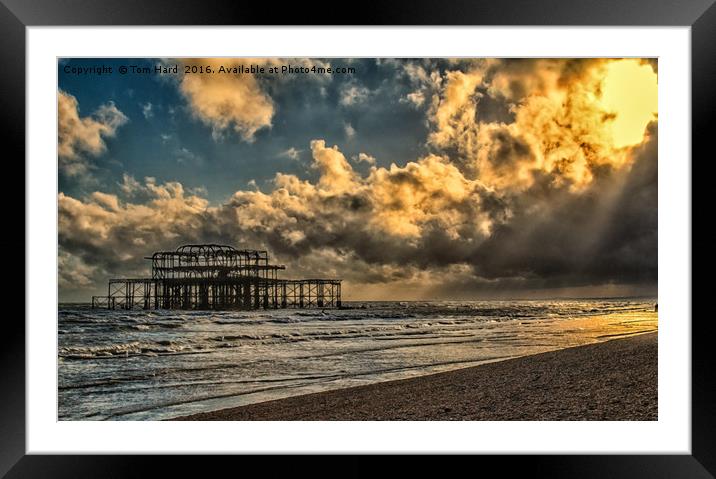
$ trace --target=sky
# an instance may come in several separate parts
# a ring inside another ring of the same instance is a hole
[[[92,294],[106,294],[107,278],[149,276],[147,255],[188,243],[221,243],[243,248],[268,250],[275,263],[287,265],[284,278],[327,277],[344,279],[343,300],[491,299],[655,295],[657,282],[657,62],[650,59],[283,59],[194,58],[190,59],[59,59],[58,64],[58,276],[60,301],[89,301]],[[242,72],[252,66],[263,71]]]

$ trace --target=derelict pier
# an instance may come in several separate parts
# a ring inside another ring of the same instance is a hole
[[[164,309],[207,310],[303,308],[341,308],[341,279],[279,279],[279,271],[285,270],[285,266],[270,264],[267,251],[255,250],[239,250],[230,246],[213,244],[180,245],[175,251],[160,251],[145,259],[151,260],[151,278],[131,278],[109,279],[107,296],[92,296],[92,308],[123,309]]]

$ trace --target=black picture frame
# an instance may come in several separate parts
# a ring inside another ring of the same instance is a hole
[[[136,25],[292,25],[298,23],[336,25],[454,25],[691,26],[692,103],[692,156],[707,160],[716,101],[716,7],[713,0],[543,0],[461,1],[401,0],[388,3],[357,5],[350,15],[342,14],[335,2],[287,3],[277,4],[203,0],[0,0],[0,65],[1,119],[5,138],[8,164],[11,157],[25,157],[25,30],[27,26]],[[17,316],[4,318],[3,345],[0,352],[0,475],[10,478],[29,477],[143,477],[150,473],[148,467],[160,465],[164,477],[179,471],[183,475],[208,466],[217,471],[240,464],[246,468],[266,461],[253,459],[247,465],[247,459],[167,456],[62,456],[25,455],[25,332],[24,323]],[[538,476],[559,477],[640,477],[707,478],[716,475],[716,378],[710,366],[714,358],[710,344],[709,317],[705,315],[692,323],[692,455],[546,456],[484,456],[470,461],[484,471],[519,468]],[[353,457],[341,460],[340,475],[362,475],[373,471],[364,459]],[[310,462],[293,458],[290,465],[282,466],[272,461],[272,473],[299,472]],[[459,462],[440,461],[441,474],[460,471],[465,465]],[[399,466],[404,474],[412,467],[427,472],[423,459],[415,458]]]

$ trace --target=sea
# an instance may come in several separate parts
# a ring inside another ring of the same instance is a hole
[[[591,300],[388,302],[349,302],[341,309],[230,311],[150,311],[94,310],[83,304],[60,304],[58,319],[58,420],[159,420],[286,397],[418,376],[656,331],[658,324],[654,298],[610,299]]]

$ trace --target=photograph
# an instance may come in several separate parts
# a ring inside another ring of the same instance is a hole
[[[375,475],[372,456],[398,456],[397,474],[461,474],[460,459],[541,478],[716,478],[713,352],[708,315],[699,313],[693,272],[705,264],[694,252],[694,187],[713,150],[710,139],[714,108],[716,0],[665,1],[395,2],[340,14],[326,2],[285,6],[189,0],[96,1],[0,0],[2,109],[8,165],[23,158],[25,174],[6,173],[10,183],[24,182],[24,233],[8,220],[7,228],[24,239],[24,297],[22,322],[9,315],[4,328],[0,406],[0,478],[131,477],[154,467],[177,477],[255,461],[266,469],[266,456],[291,456],[270,461],[269,470],[294,474],[305,460],[313,474]],[[335,456],[339,467],[316,468],[312,456]]]
[[[658,58],[272,57],[186,57],[163,58],[57,57],[57,421],[658,421]]]

